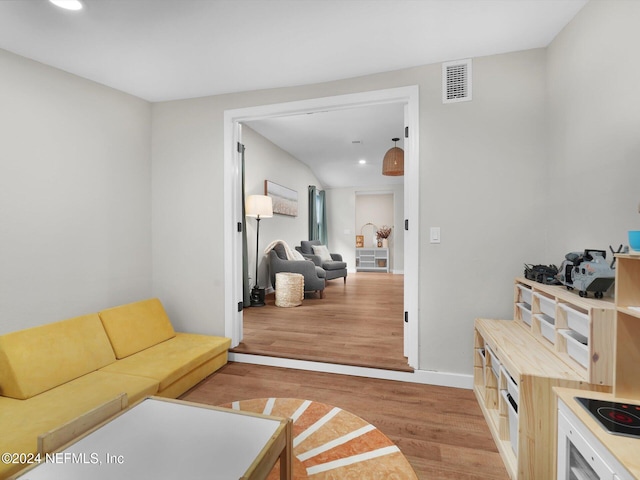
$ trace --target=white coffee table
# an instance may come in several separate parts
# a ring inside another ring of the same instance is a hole
[[[164,479],[265,479],[279,458],[281,479],[290,479],[292,451],[291,420],[180,401],[150,397],[140,402],[47,458],[18,474],[15,478],[23,480],[56,479],[100,480],[105,479],[139,480],[143,478]]]

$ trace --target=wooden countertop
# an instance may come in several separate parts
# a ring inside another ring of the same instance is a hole
[[[556,394],[569,408],[578,418],[625,468],[633,475],[637,478],[640,478],[640,439],[610,434],[577,402],[574,397],[579,397],[635,404],[640,404],[640,399],[629,399],[614,397],[613,394],[591,391],[560,388],[553,388]]]
[[[532,375],[544,377],[580,381],[584,376],[562,361],[550,351],[532,337],[530,333],[518,322],[511,320],[475,319],[475,327],[497,356],[505,363],[505,367],[519,384],[519,375]],[[503,349],[508,350],[508,354],[502,354]]]

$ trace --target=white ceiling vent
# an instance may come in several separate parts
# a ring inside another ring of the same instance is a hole
[[[442,66],[442,87],[443,103],[452,103],[472,100],[472,62],[470,58],[465,60],[461,60],[443,63]]]

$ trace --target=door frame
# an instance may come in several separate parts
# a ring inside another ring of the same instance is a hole
[[[240,156],[237,145],[242,141],[241,122],[267,118],[346,109],[379,104],[400,103],[405,105],[405,124],[410,135],[405,139],[404,210],[405,225],[409,226],[404,235],[405,260],[405,268],[404,296],[405,316],[408,321],[405,326],[405,355],[411,368],[419,369],[419,229],[419,108],[418,85],[410,86],[267,105],[228,110],[224,111],[224,233],[225,305],[225,335],[232,339],[231,348],[237,346],[242,339],[243,316],[239,304],[243,298],[242,271],[242,235],[238,226],[242,219]]]

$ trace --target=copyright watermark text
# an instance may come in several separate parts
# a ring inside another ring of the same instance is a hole
[[[12,464],[29,465],[42,463],[63,464],[86,464],[91,465],[114,464],[124,464],[124,456],[108,453],[101,455],[95,452],[89,453],[58,452],[45,454],[33,453],[15,453],[5,452],[0,457],[2,464]]]

